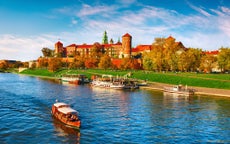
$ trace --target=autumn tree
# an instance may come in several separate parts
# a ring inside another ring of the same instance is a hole
[[[129,69],[129,58],[122,58],[121,63],[119,67],[119,69],[125,70]]]
[[[49,58],[48,63],[48,69],[49,71],[54,72],[61,68],[62,67],[62,63],[61,58]]]
[[[200,69],[201,70],[205,72],[212,72],[212,69],[217,66],[216,61],[217,63],[217,58],[215,56],[208,54],[204,54],[206,55],[202,56],[201,60]]]
[[[160,71],[162,71],[164,68],[166,64],[165,63],[164,45],[166,39],[164,38],[155,38],[155,41],[152,45],[152,51],[149,53],[153,53],[151,55],[153,62],[154,66],[153,64],[153,69]]]
[[[9,66],[7,62],[6,61],[2,61],[1,63],[0,61],[0,70],[6,70]]]
[[[227,71],[225,70],[230,70],[230,48],[225,48],[223,47],[219,49],[220,51],[217,58],[218,62],[218,64],[222,72]]]
[[[98,65],[98,67],[102,69],[106,69],[111,68],[112,64],[111,57],[107,56],[109,55],[105,55],[103,56],[102,56]]]
[[[137,60],[139,59],[131,58],[129,61],[129,68],[131,69],[138,70],[142,69],[141,63]]]
[[[100,43],[96,42],[95,44],[94,42],[92,49],[91,50],[90,57],[93,58],[100,59],[100,58],[105,52],[103,47]]]
[[[178,69],[181,71],[195,71],[199,68],[200,64],[201,58],[203,54],[201,49],[189,48],[186,51],[182,52],[179,56],[178,65]]]
[[[85,60],[85,64],[84,62],[86,68],[97,68],[98,66],[98,59],[93,58],[89,58]]]

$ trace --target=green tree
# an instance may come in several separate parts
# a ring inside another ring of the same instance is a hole
[[[50,49],[45,47],[46,48],[42,48],[42,52],[44,57],[52,57],[54,53],[54,51]]]
[[[153,53],[151,52],[147,53],[144,53],[143,56],[143,68],[147,70],[152,70],[156,69],[156,66],[153,59],[153,55],[152,57]]]

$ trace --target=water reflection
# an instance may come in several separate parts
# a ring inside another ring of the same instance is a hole
[[[163,92],[164,100],[168,101],[166,100],[180,101],[187,101],[187,102],[191,100],[192,100],[193,96],[182,95],[180,94],[175,93]]]
[[[57,136],[62,137],[69,137],[67,136],[72,137],[77,137],[75,138],[76,142],[74,143],[79,144],[80,142],[80,130],[74,129],[67,126],[62,123],[53,117],[52,116],[54,128],[55,131]]]

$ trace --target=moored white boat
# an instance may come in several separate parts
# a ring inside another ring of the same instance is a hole
[[[180,95],[191,96],[189,95],[194,95],[195,91],[194,89],[190,89],[186,87],[188,86],[182,87],[182,85],[175,85],[177,86],[169,87],[164,87],[164,92],[173,93]]]

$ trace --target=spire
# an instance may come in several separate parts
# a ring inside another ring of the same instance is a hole
[[[108,44],[108,38],[106,30],[103,35],[102,44]]]
[[[113,44],[114,42],[112,38],[110,40],[110,44]]]
[[[118,43],[120,43],[120,38],[118,38]]]

